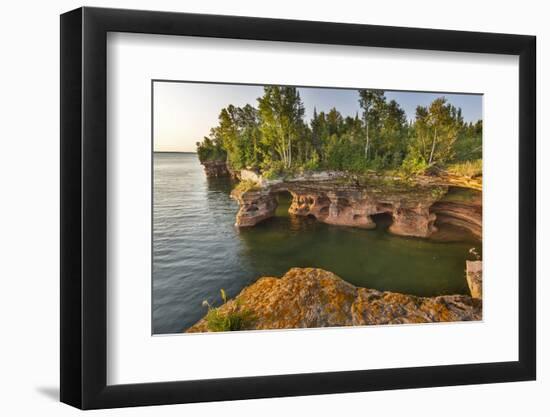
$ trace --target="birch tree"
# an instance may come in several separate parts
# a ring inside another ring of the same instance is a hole
[[[439,164],[443,164],[453,159],[454,155],[454,146],[463,125],[463,121],[460,111],[448,103],[444,97],[436,99],[427,107],[418,106],[416,110],[416,120],[413,127],[414,133],[413,147],[429,166]]]
[[[264,95],[258,99],[260,120],[260,129],[262,133],[262,139],[265,144],[273,149],[285,168],[291,168],[293,160],[293,147],[304,127],[303,117],[305,112],[300,96],[296,88],[290,87],[269,86],[264,88]]]
[[[373,120],[373,116],[385,102],[384,91],[382,90],[376,90],[367,89],[363,90],[359,90],[359,103],[363,110],[363,115],[365,126],[365,144],[364,155],[367,161],[369,158],[369,152],[371,144],[371,134],[370,130]]]

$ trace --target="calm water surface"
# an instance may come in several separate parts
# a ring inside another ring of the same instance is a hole
[[[465,260],[471,258],[467,251],[474,246],[480,251],[479,244],[465,235],[457,242],[437,242],[424,239],[397,237],[386,232],[386,224],[380,223],[375,231],[325,225],[308,218],[289,216],[287,211],[290,203],[288,196],[280,196],[277,216],[251,228],[237,229],[234,225],[238,204],[228,197],[233,185],[229,179],[207,179],[195,154],[156,153],[154,157],[153,258],[153,332],[157,334],[181,332],[203,317],[206,311],[202,305],[203,299],[215,304],[220,303],[219,290],[223,287],[231,298],[261,276],[280,276],[292,267],[319,267],[332,271],[354,285],[426,296],[445,294],[468,293],[465,278]]]

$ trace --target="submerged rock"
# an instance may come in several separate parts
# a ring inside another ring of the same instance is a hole
[[[449,295],[433,297],[421,297],[391,292],[383,292],[372,289],[355,287],[331,272],[314,268],[292,268],[282,278],[264,277],[242,290],[239,295],[219,308],[220,314],[238,312],[244,313],[251,318],[243,326],[242,330],[307,328],[339,326],[352,326],[409,323],[421,323],[482,320],[482,301],[465,295]],[[207,322],[204,317],[186,332],[208,332]]]

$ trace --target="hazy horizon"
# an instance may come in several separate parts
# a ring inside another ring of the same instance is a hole
[[[196,153],[196,143],[209,134],[211,128],[218,124],[218,116],[222,108],[232,104],[239,107],[249,104],[257,108],[257,98],[263,96],[263,86],[255,85],[223,84],[184,82],[169,82],[155,81],[154,86],[154,144],[153,148],[154,152]],[[385,95],[388,100],[396,100],[406,113],[407,120],[414,119],[415,110],[418,105],[428,106],[435,98],[444,97],[456,107],[461,107],[465,122],[473,122],[482,119],[482,94],[459,94],[439,92],[416,92],[385,90]],[[308,124],[312,117],[314,108],[319,112],[327,112],[334,107],[341,113],[343,117],[361,115],[362,111],[359,105],[357,89],[297,87],[305,108],[305,119]]]

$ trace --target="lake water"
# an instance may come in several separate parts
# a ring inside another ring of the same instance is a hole
[[[207,179],[195,154],[155,153],[154,158],[153,249],[153,334],[180,333],[204,316],[206,308],[202,306],[203,299],[215,304],[221,303],[219,294],[222,287],[231,298],[261,276],[281,276],[292,267],[319,267],[333,272],[354,285],[425,296],[445,294],[468,294],[468,289],[465,277],[465,259],[472,259],[468,252],[474,246],[480,252],[480,244],[465,234],[456,242],[437,242],[432,240],[393,236],[386,231],[387,223],[382,220],[375,231],[326,225],[309,218],[290,216],[287,211],[291,200],[281,195],[276,216],[251,228],[237,229],[234,224],[239,205],[228,196],[233,186],[229,179]]]

